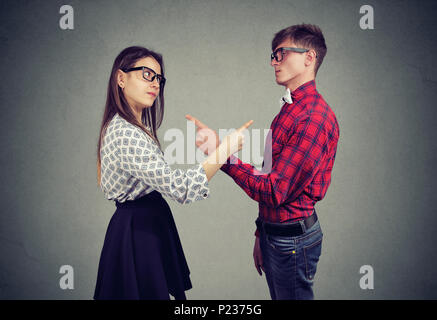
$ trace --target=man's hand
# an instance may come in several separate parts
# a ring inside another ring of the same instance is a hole
[[[196,146],[203,152],[207,155],[211,153],[220,145],[220,141],[218,136],[216,132],[207,126],[199,120],[195,118],[190,115],[185,115],[186,119],[193,122],[196,126]]]
[[[255,242],[253,253],[254,261],[255,266],[260,276],[262,275],[261,269],[265,274],[265,272],[263,264],[261,249],[260,248],[259,237],[256,237]]]

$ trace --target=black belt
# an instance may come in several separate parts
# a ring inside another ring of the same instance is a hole
[[[260,232],[263,231],[267,234],[281,236],[293,236],[291,237],[302,235],[305,231],[313,226],[318,219],[315,210],[312,215],[304,219],[295,222],[289,223],[273,223],[263,222],[259,217],[256,221],[257,228]],[[305,230],[302,225],[302,223],[305,227]]]

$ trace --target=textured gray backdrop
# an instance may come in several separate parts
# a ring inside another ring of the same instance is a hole
[[[106,200],[96,183],[96,146],[109,74],[114,58],[124,47],[141,44],[163,54],[168,82],[166,89],[166,113],[160,136],[169,128],[186,129],[185,113],[190,113],[215,128],[237,127],[249,119],[255,120],[252,128],[267,129],[279,109],[277,101],[284,89],[275,84],[269,61],[270,43],[274,33],[287,26],[302,22],[319,24],[327,41],[328,52],[316,80],[317,86],[337,116],[341,135],[330,188],[324,200],[316,205],[325,236],[315,284],[315,298],[320,299],[437,299],[436,211],[434,204],[437,177],[436,172],[436,19],[436,1],[259,1],[20,1],[0,1],[1,90],[1,152],[0,299],[92,299],[99,257],[106,229],[115,208],[114,204]],[[269,299],[265,278],[259,276],[253,266],[252,253],[257,205],[224,174],[220,173],[211,181],[211,196],[209,200],[183,206],[169,200],[192,274],[193,289],[187,292],[188,299]],[[359,7],[371,4],[375,11],[375,30],[361,30]],[[64,3],[74,7],[75,30],[61,30],[59,9]],[[61,265],[74,266],[75,290],[60,290]],[[362,290],[359,286],[361,265],[371,265],[374,270],[374,290]]]

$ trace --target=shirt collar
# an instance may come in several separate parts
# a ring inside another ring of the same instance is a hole
[[[286,103],[291,104],[294,100],[299,99],[304,95],[312,92],[316,91],[316,85],[315,80],[311,80],[303,84],[291,92],[289,88],[286,89],[285,93],[282,98],[281,96],[280,102],[281,107],[282,106]]]
[[[281,98],[279,101],[279,103],[281,107],[285,104],[291,104],[293,101],[291,95],[290,89],[288,87],[285,91],[285,93]]]
[[[298,99],[304,95],[310,93],[314,92],[316,89],[316,85],[315,80],[311,80],[303,84],[297,88],[293,91],[291,93],[292,98],[297,99]]]

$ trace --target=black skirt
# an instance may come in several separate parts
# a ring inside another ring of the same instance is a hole
[[[192,287],[189,276],[190,272],[185,258],[178,234],[170,208],[159,192],[154,191],[138,199],[127,201],[123,203],[115,202],[117,207],[109,223],[104,242],[99,263],[94,299],[99,300],[115,299],[120,300],[125,299],[170,300],[169,293],[177,300],[186,300],[185,291]]]

